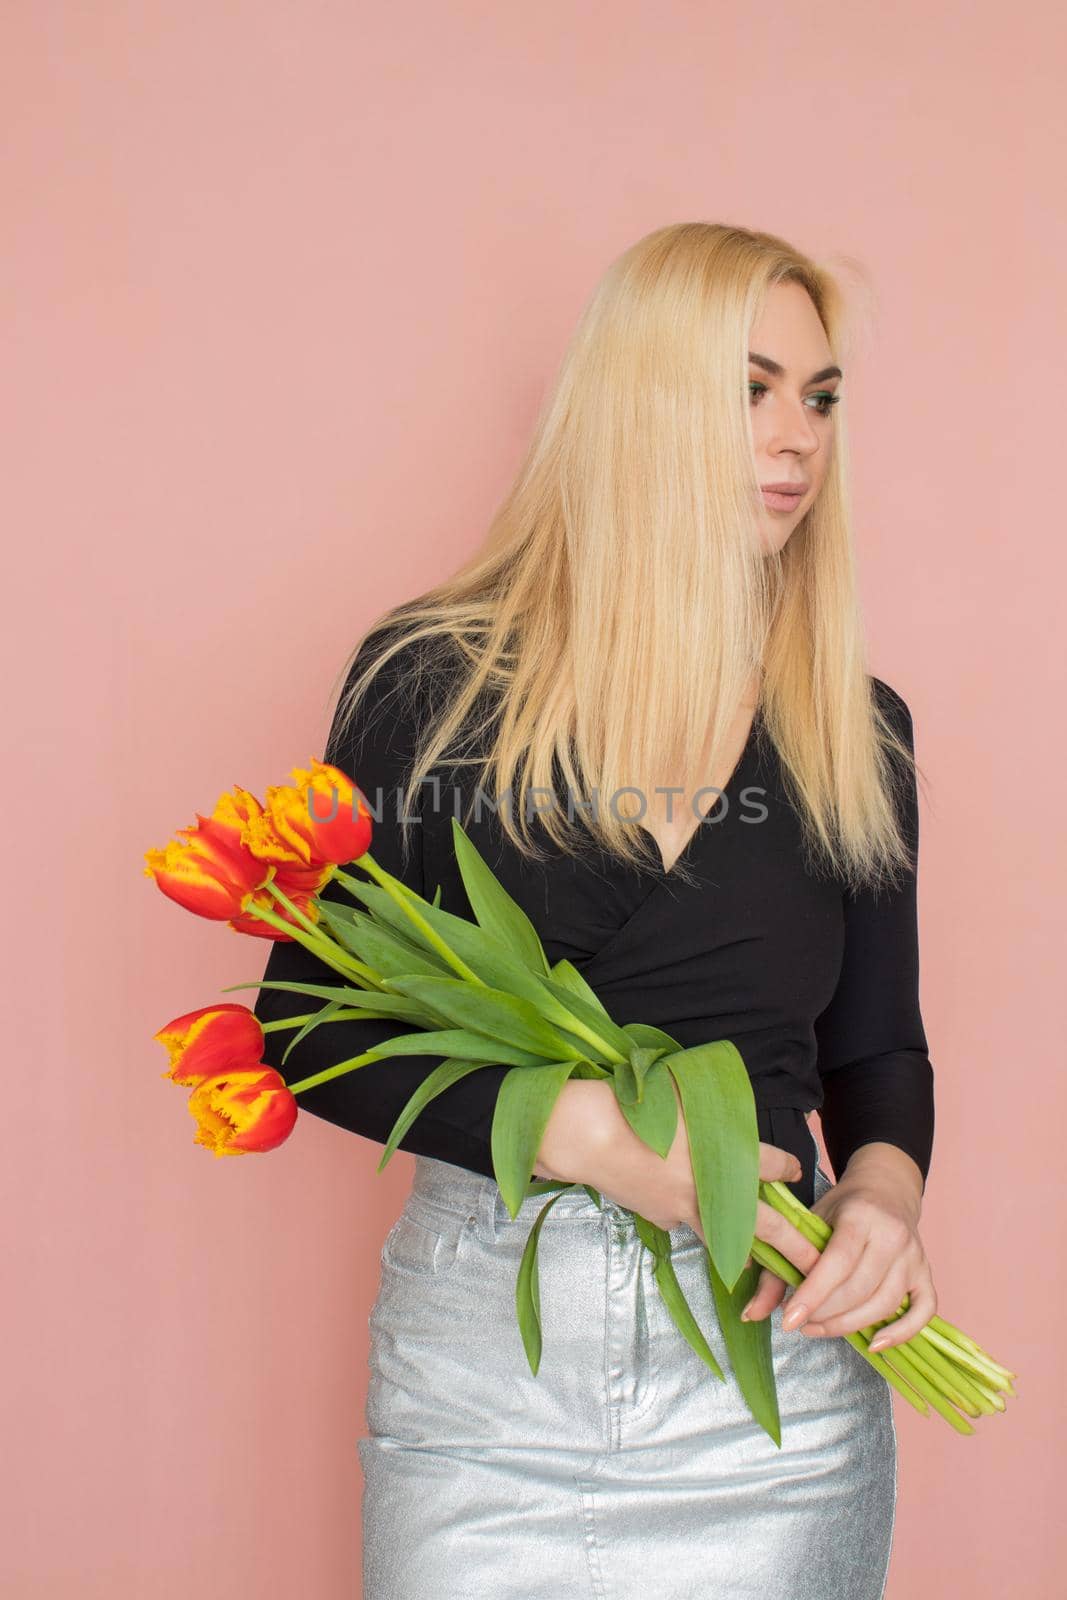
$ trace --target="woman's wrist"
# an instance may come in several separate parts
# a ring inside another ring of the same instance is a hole
[[[597,1156],[622,1130],[631,1131],[620,1110],[612,1085],[605,1080],[571,1078],[563,1085],[549,1118],[534,1167],[534,1177],[564,1182],[583,1182],[595,1168]]]
[[[871,1141],[857,1148],[847,1162],[841,1180],[849,1186],[873,1187],[883,1192],[888,1191],[912,1213],[916,1222],[921,1214],[924,1188],[923,1174],[915,1160],[899,1147],[883,1141]]]

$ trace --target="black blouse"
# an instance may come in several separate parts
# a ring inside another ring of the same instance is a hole
[[[814,1196],[815,1149],[805,1115],[819,1108],[827,1151],[838,1177],[855,1149],[871,1141],[886,1141],[906,1151],[928,1176],[934,1131],[933,1073],[920,1011],[915,871],[896,888],[855,893],[802,862],[800,821],[785,792],[776,752],[758,711],[745,749],[721,797],[682,851],[696,882],[688,884],[656,866],[628,865],[590,841],[577,858],[565,855],[536,827],[546,859],[531,862],[512,846],[490,806],[466,818],[477,767],[438,768],[420,791],[407,858],[401,850],[401,799],[422,720],[434,711],[434,683],[447,684],[447,673],[424,675],[413,700],[406,645],[376,677],[345,737],[337,736],[337,716],[323,758],[347,772],[362,790],[375,818],[371,851],[377,862],[430,898],[440,884],[442,908],[467,917],[472,912],[453,855],[450,818],[456,814],[476,847],[537,928],[550,962],[566,956],[592,985],[615,1022],[659,1025],[686,1047],[721,1037],[734,1041],[752,1077],[761,1139],[796,1153],[804,1174],[792,1188],[808,1204]],[[466,1076],[429,1102],[399,1146],[492,1177],[490,1135],[495,1099],[508,1067],[491,1065]],[[407,1099],[443,1058],[424,1056],[374,1062],[299,1095],[300,1108],[383,1145]],[[405,1030],[381,1019],[324,1024],[299,1043],[281,1067],[290,1029],[267,1034],[263,1059],[293,1083]],[[321,983],[327,970],[297,942],[273,942],[264,978]],[[259,989],[254,1009],[262,1022],[314,1009],[306,995]],[[912,749],[912,721],[906,702],[874,677],[873,690]],[[906,791],[902,821],[915,862],[919,837],[914,778]],[[366,665],[372,645],[364,644],[347,681]],[[332,882],[323,893],[350,906],[352,899]]]

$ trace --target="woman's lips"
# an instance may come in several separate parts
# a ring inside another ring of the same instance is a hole
[[[764,503],[770,509],[781,512],[791,512],[795,510],[806,491],[801,488],[794,492],[788,493],[766,488],[761,490]]]

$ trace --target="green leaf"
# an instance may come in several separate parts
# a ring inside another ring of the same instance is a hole
[[[510,1216],[514,1219],[525,1197],[547,1122],[562,1088],[574,1070],[576,1061],[566,1060],[534,1068],[514,1066],[504,1077],[496,1099],[491,1130],[491,1157],[497,1182]]]
[[[549,966],[541,941],[531,920],[500,883],[457,819],[452,817],[452,826],[455,855],[469,903],[477,922],[485,932],[514,954],[523,964],[536,974],[547,974]]]
[[[640,1238],[653,1255],[655,1282],[668,1312],[679,1331],[690,1346],[717,1378],[725,1382],[725,1376],[698,1324],[679,1284],[671,1258],[672,1247],[669,1233],[634,1213],[634,1224]]]
[[[543,1065],[543,1056],[514,1048],[507,1044],[464,1029],[426,1030],[397,1036],[371,1048],[367,1054],[377,1059],[386,1059],[396,1056],[412,1056],[424,1054],[457,1056],[476,1061],[481,1065],[500,1064],[528,1068]]]
[[[426,944],[423,935],[405,911],[382,886],[376,883],[353,881],[347,891],[361,901],[379,923],[391,928],[416,943],[420,949],[431,950],[432,946]],[[422,915],[433,908],[420,897],[410,893],[407,897],[414,909]]]
[[[638,1086],[631,1062],[627,1059],[614,1065],[612,1076],[615,1095],[620,1107],[632,1108],[638,1106]]]
[[[604,1017],[609,1015],[599,996],[577,968],[567,958],[562,958],[550,968],[550,977],[559,989],[563,989],[585,1001],[587,1005]]]
[[[530,995],[544,1010],[545,1014],[561,1026],[567,1027],[565,1019],[568,1015],[593,1031],[602,1042],[624,1059],[629,1059],[631,1043],[626,1033],[611,1018],[602,1006],[590,1004],[583,995],[558,983],[554,978],[544,977],[539,980],[540,996],[551,996],[551,1002],[543,998],[539,999],[537,991]]]
[[[245,988],[264,988],[312,995],[327,1000],[335,1000],[364,1012],[369,1017],[410,1019],[417,1022],[427,1009],[400,994],[372,990],[277,980],[262,980],[227,986],[222,993]]]
[[[545,1219],[551,1208],[566,1190],[562,1190],[542,1208],[533,1225],[522,1256],[516,1282],[516,1308],[520,1331],[531,1372],[536,1376],[542,1355],[542,1338],[537,1256],[538,1238]]]
[[[441,1062],[417,1088],[403,1107],[390,1132],[376,1170],[381,1172],[399,1145],[401,1140],[424,1107],[436,1096],[471,1072],[483,1066],[484,1062],[449,1059]]]
[[[781,1426],[772,1355],[772,1331],[770,1317],[743,1323],[739,1314],[755,1292],[760,1274],[759,1264],[751,1263],[742,1271],[731,1291],[726,1286],[706,1251],[705,1260],[721,1329],[732,1369],[745,1400],[754,1418],[777,1445],[781,1447]]]
[[[631,1044],[629,1059],[637,1084],[637,1100],[641,1099],[645,1077],[655,1062],[661,1057],[670,1052],[667,1046],[647,1047]]]
[[[281,1064],[285,1065],[292,1050],[301,1040],[317,1027],[328,1021],[340,1011],[345,1009],[343,1002],[336,1000],[328,1003],[323,1007],[303,1025],[290,1041],[282,1055]]]
[[[429,952],[396,930],[382,925],[365,912],[319,900],[320,912],[345,948],[382,976],[421,972],[429,974],[444,975],[451,971],[444,959],[435,952]]]
[[[672,1052],[677,1052],[682,1047],[668,1034],[654,1026],[638,1023],[631,1023],[623,1025],[623,1031],[631,1042],[640,1046]]]
[[[664,1060],[654,1062],[645,1079],[643,1097],[635,1103],[619,1102],[622,1113],[635,1133],[662,1158],[667,1159],[677,1131],[678,1103]],[[615,1075],[617,1084],[619,1068]]]
[[[631,1106],[640,1103],[643,1097],[645,1077],[652,1064],[661,1056],[668,1053],[666,1047],[648,1048],[631,1042],[628,1047],[626,1061],[614,1065],[615,1089],[616,1097],[621,1105]]]
[[[754,1095],[744,1061],[731,1041],[720,1039],[663,1058],[678,1087],[689,1140],[702,1231],[715,1266],[728,1288],[733,1287],[746,1263],[754,1236],[758,1196],[759,1137]]]
[[[396,990],[425,1006],[430,1007],[456,1025],[532,1052],[553,1063],[579,1054],[581,1043],[560,1033],[545,1022],[535,1005],[519,996],[459,979],[429,976],[406,975],[386,980],[387,990]]]
[[[577,1050],[585,1054],[602,1053],[584,1034],[571,1031],[576,1021],[593,1030],[598,1040],[621,1054],[627,1054],[628,1043],[607,1014],[588,1005],[584,998],[558,986],[547,974],[538,975],[500,946],[492,936],[466,919],[453,917],[450,913],[431,912],[426,919],[467,966],[489,987],[527,1001],[534,1007],[544,1022],[562,1031],[568,1042],[558,1055]]]

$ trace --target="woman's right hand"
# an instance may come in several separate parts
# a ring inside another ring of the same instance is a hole
[[[566,1182],[586,1183],[613,1202],[668,1231],[686,1223],[706,1244],[700,1222],[688,1137],[676,1084],[672,1083],[679,1108],[676,1134],[667,1158],[663,1159],[637,1136],[620,1110],[612,1086],[604,1080],[570,1079],[563,1087],[545,1131],[535,1169],[536,1175]],[[761,1200],[757,1201],[756,1237],[774,1246],[806,1275],[820,1258],[820,1251],[775,1210]],[[793,1153],[761,1141],[759,1147],[759,1179],[795,1182],[802,1176],[802,1165]]]

